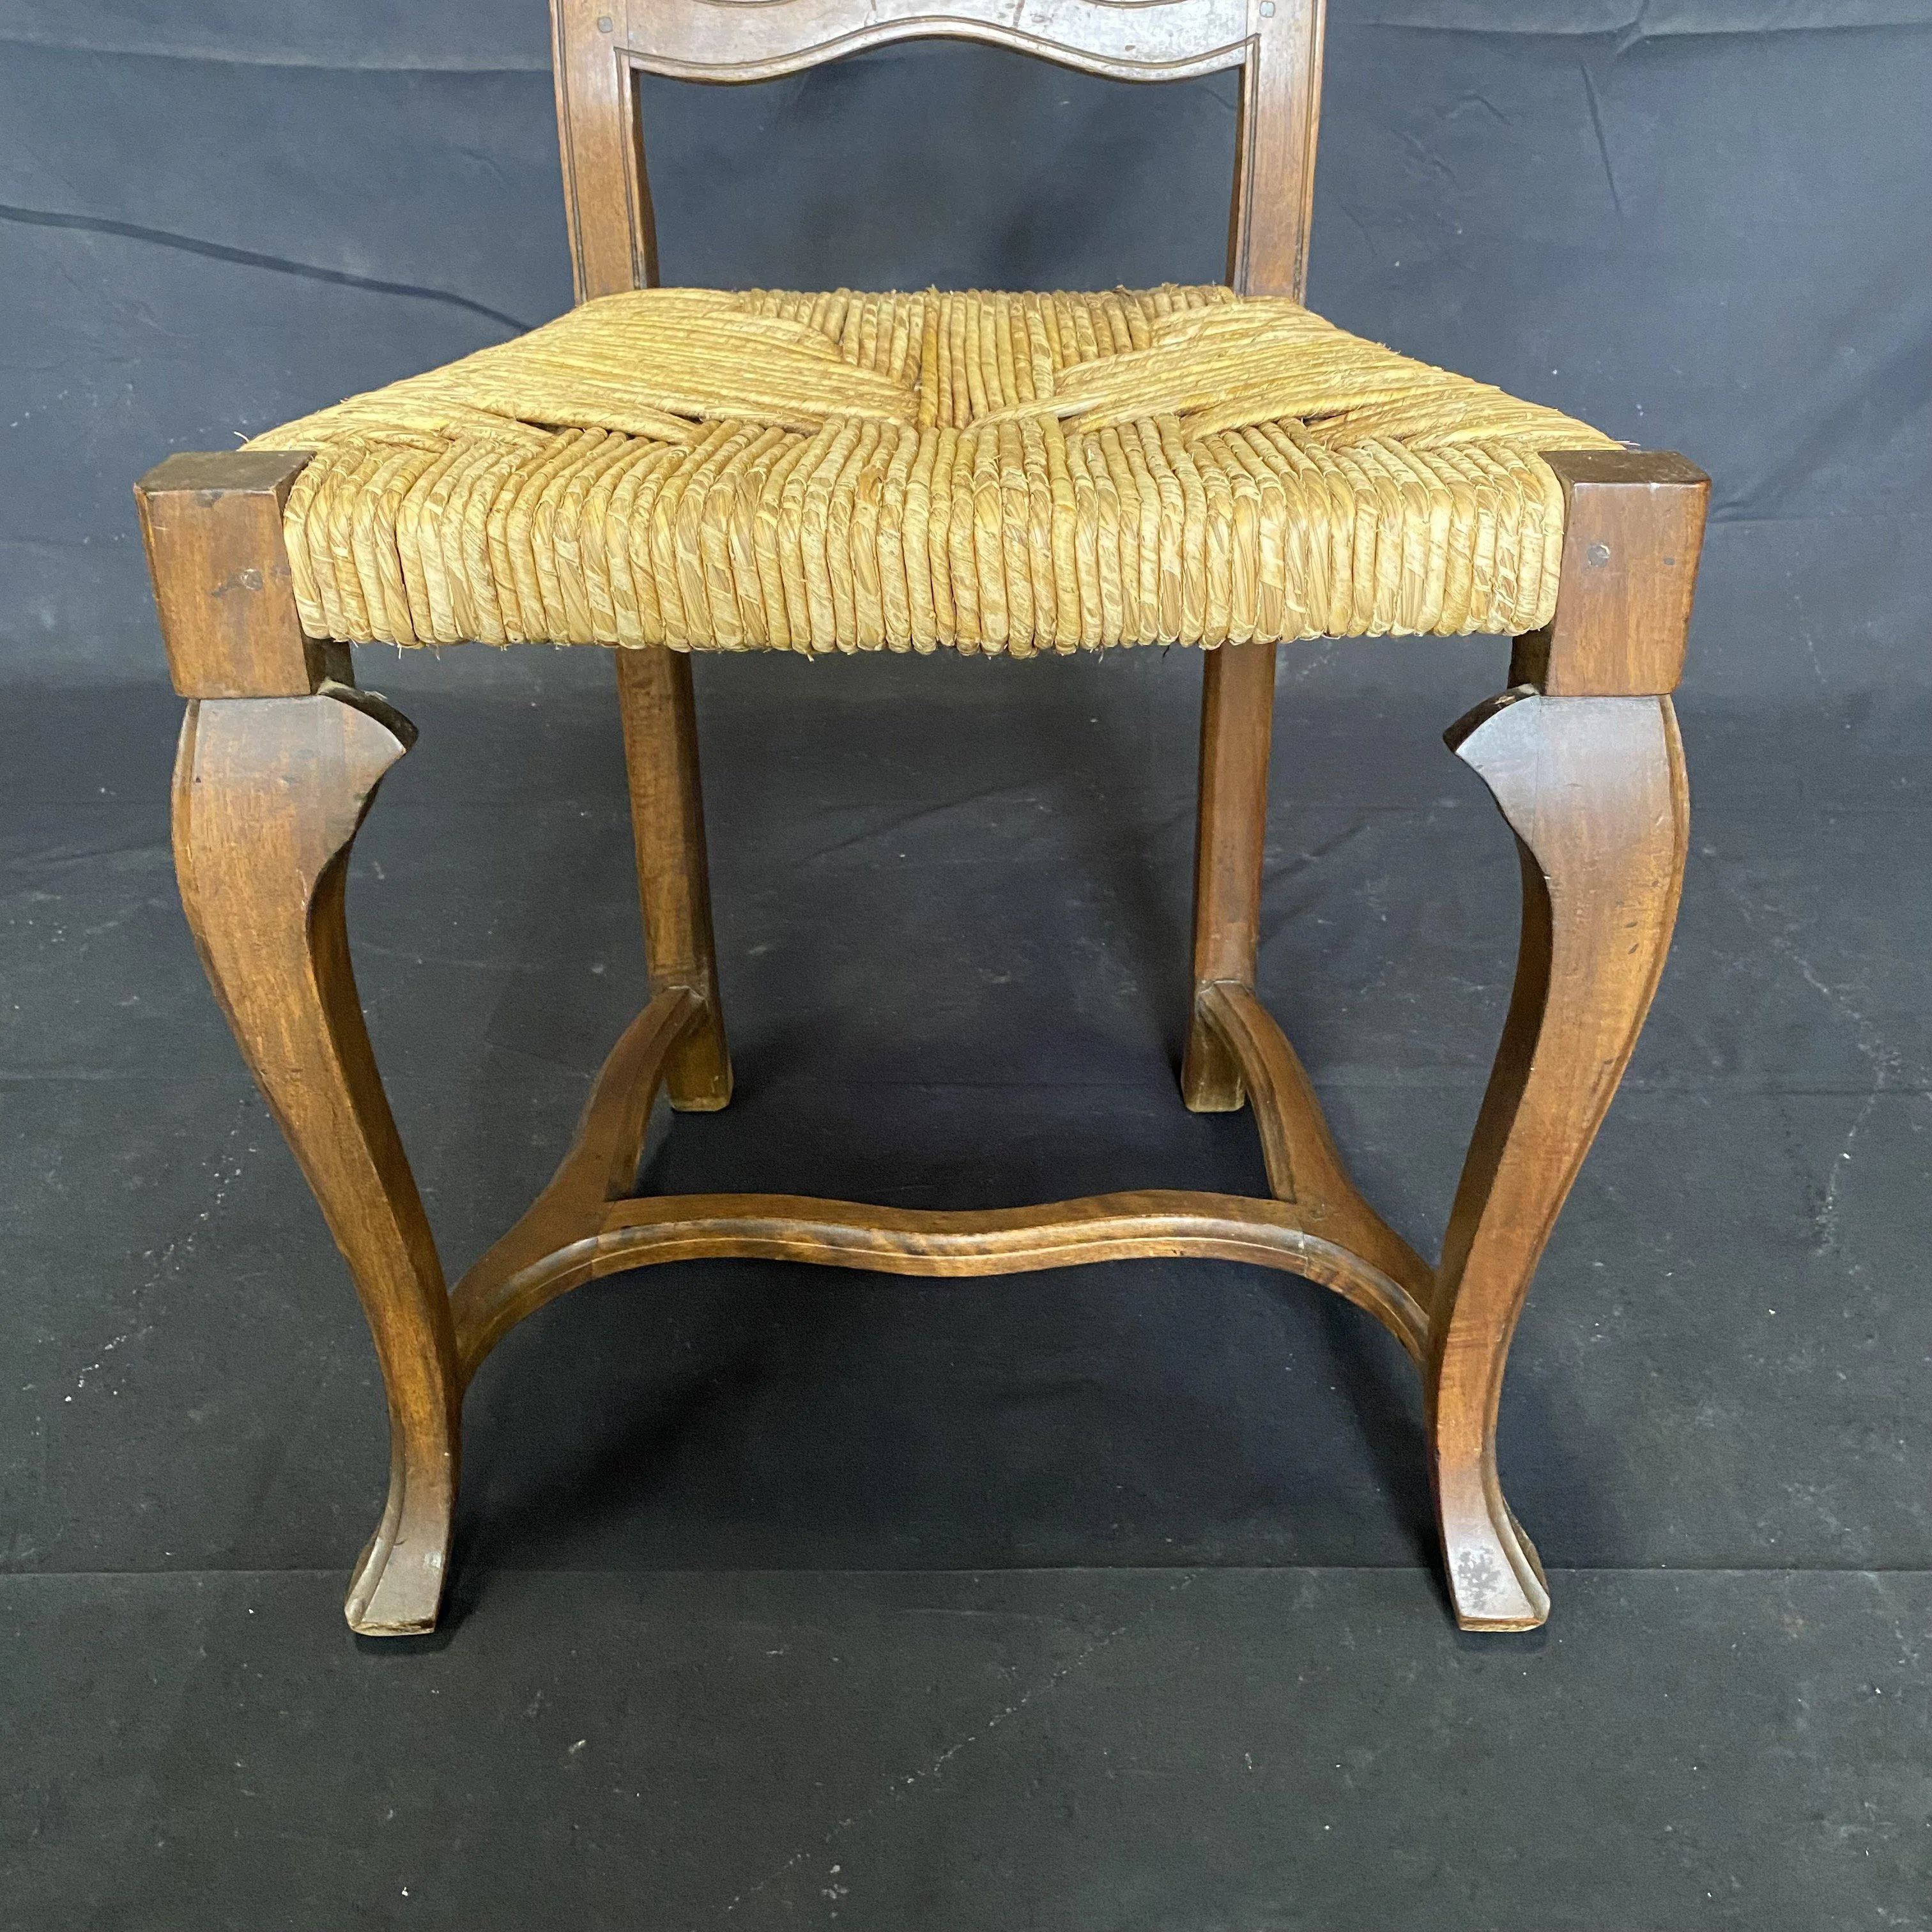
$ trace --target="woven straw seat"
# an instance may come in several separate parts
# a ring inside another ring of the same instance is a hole
[[[1292,301],[1172,286],[1143,293],[809,295],[656,290],[594,300],[523,338],[280,427],[254,446],[316,451],[287,497],[284,526],[303,628],[314,638],[411,645],[479,640],[737,650],[1059,652],[1107,646],[1397,634],[1523,633],[1549,621],[1556,598],[1564,496],[1540,450],[1615,446],[1581,422],[1346,334]]]

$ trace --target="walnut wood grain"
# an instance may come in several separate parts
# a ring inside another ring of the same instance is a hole
[[[1711,488],[1706,474],[1676,453],[1593,450],[1547,453],[1564,490],[1566,514],[1558,605],[1550,626],[1516,640],[1510,682],[1533,684],[1549,696],[1668,694],[1681,683],[1689,620]]]
[[[1175,1191],[1124,1194],[1010,1210],[920,1212],[778,1195],[627,1198],[651,1105],[679,1041],[703,1024],[702,1003],[688,988],[659,992],[618,1042],[594,1083],[576,1138],[552,1181],[512,1229],[466,1274],[451,1297],[464,1382],[514,1325],[556,1297],[598,1276],[668,1261],[737,1256],[907,1274],[978,1276],[1151,1256],[1219,1257],[1287,1269],[1342,1294],[1386,1325],[1419,1365],[1425,1355],[1431,1270],[1374,1216],[1342,1172],[1318,1113],[1287,1128],[1312,1185],[1273,1202]],[[1214,1012],[1253,1057],[1258,1110],[1270,1124],[1294,1109],[1274,1098],[1289,1084],[1280,1057],[1294,1060],[1285,1040],[1260,1039],[1271,1023],[1232,1004]],[[1369,1252],[1349,1245],[1358,1229],[1370,1232]]]
[[[1133,80],[1172,80],[1239,64],[1249,56],[1251,0],[868,0],[862,8],[841,0],[630,0],[624,45],[632,59],[647,70],[688,80],[747,81],[772,78],[877,46],[913,38],[964,38],[1006,46],[1112,77]]]
[[[1416,1318],[1396,1336],[1420,1365],[1428,1347],[1426,1315],[1435,1292],[1436,1271],[1367,1204],[1348,1174],[1310,1081],[1290,1042],[1250,988],[1220,982],[1208,988],[1201,998],[1201,1015],[1237,1064],[1256,1121],[1270,1188],[1277,1199],[1294,1204],[1310,1229],[1366,1261],[1377,1274],[1402,1286]]]
[[[1224,1038],[1203,1013],[1202,998],[1217,982],[1252,987],[1258,948],[1277,646],[1258,640],[1202,652],[1203,686],[1195,865],[1192,962],[1194,992],[1183,1060],[1181,1087],[1185,1104],[1193,1112],[1236,1112],[1245,1099],[1240,1065]]]
[[[1239,1196],[1174,1190],[1142,1190],[1002,1210],[920,1211],[779,1195],[687,1196],[620,1202],[607,1210],[602,1228],[566,1258],[581,1280],[666,1262],[728,1256],[798,1262],[902,1276],[968,1277],[1054,1269],[1133,1258],[1210,1258],[1244,1262],[1294,1273],[1336,1292],[1371,1313],[1399,1336],[1413,1331],[1420,1317],[1406,1290],[1323,1236],[1307,1230],[1293,1204]]]
[[[466,1352],[478,1361],[510,1326],[557,1296],[593,1278],[667,1262],[730,1257],[793,1262],[895,1275],[968,1278],[1068,1268],[1141,1257],[1221,1258],[1288,1271],[1334,1291],[1372,1315],[1412,1350],[1426,1318],[1407,1288],[1328,1238],[1306,1228],[1293,1204],[1205,1192],[1148,1190],[1007,1210],[924,1212],[782,1195],[698,1195],[643,1198],[609,1205],[598,1226],[521,1271],[502,1288],[485,1325],[481,1300],[466,1303]]]
[[[553,70],[563,176],[566,214],[578,302],[656,284],[655,223],[646,193],[634,87],[630,63],[619,51],[620,11],[608,0],[552,0]]]
[[[578,300],[656,284],[657,249],[635,76],[640,71],[718,83],[763,80],[892,42],[914,38],[964,38],[999,45],[1118,80],[1157,82],[1239,67],[1242,81],[1228,242],[1228,280],[1241,292],[1301,296],[1306,278],[1323,42],[1323,0],[552,0],[554,61],[568,224]]]
[[[1471,1628],[1520,1628],[1544,1620],[1550,1599],[1538,1559],[1502,1496],[1495,1432],[1508,1348],[1538,1260],[1622,1076],[1654,994],[1674,923],[1688,836],[1688,785],[1670,692],[1680,679],[1709,487],[1703,472],[1671,452],[1556,452],[1546,457],[1563,484],[1568,508],[1556,617],[1546,630],[1515,640],[1510,690],[1452,727],[1448,741],[1484,776],[1517,838],[1524,887],[1516,988],[1452,1214],[1433,1310],[1433,1347],[1426,1381],[1432,1468],[1448,1579],[1460,1622]]]
[[[136,499],[172,684],[183,697],[217,698],[309,695],[327,678],[346,679],[346,647],[311,640],[302,630],[280,524],[290,486],[310,458],[308,452],[236,451],[176,453],[146,473],[135,484]]]
[[[680,1041],[703,1018],[703,1001],[686,987],[672,987],[656,994],[622,1035],[593,1083],[574,1141],[550,1182],[515,1225],[465,1275],[451,1296],[458,1358],[465,1385],[490,1351],[512,1326],[545,1301],[590,1276],[555,1260],[602,1229],[609,1204],[631,1196],[652,1106],[663,1082],[667,1062]]]
[[[1688,838],[1688,786],[1673,711],[1668,698],[1549,698],[1522,690],[1505,692],[1454,727],[1449,742],[1486,782],[1519,842],[1524,909],[1514,996],[1452,1211],[1433,1313],[1432,1346],[1426,1384],[1431,1460],[1448,1580],[1459,1620],[1468,1628],[1517,1629],[1542,1622],[1549,1611],[1548,1588],[1534,1551],[1504,1501],[1496,1462],[1496,1424],[1508,1347],[1538,1258],[1627,1064],[1660,976],[1676,915]]]
[[[1230,229],[1228,280],[1239,293],[1304,298],[1306,280],[1323,56],[1324,0],[1250,0],[1252,40],[1244,70],[1238,122],[1236,166]]]
[[[413,742],[414,728],[380,699],[332,685],[313,696],[194,700],[188,707],[177,762],[173,814],[175,852],[184,905],[209,980],[244,1057],[298,1160],[349,1267],[375,1342],[388,1403],[392,1472],[386,1508],[350,1582],[345,1614],[358,1631],[390,1635],[432,1628],[445,1582],[459,1452],[460,1391],[450,1312],[435,1246],[387,1102],[364,1024],[347,946],[343,901],[350,847],[381,776]]]
[[[732,1070],[718,1000],[690,659],[688,655],[658,647],[618,651],[617,675],[650,983],[654,994],[680,988],[694,994],[701,1010],[674,1044],[664,1076],[671,1105],[680,1111],[714,1112],[728,1105],[733,1087]]]

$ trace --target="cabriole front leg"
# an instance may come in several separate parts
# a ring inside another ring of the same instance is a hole
[[[388,1505],[351,1580],[345,1612],[356,1630],[380,1636],[424,1631],[434,1626],[446,1572],[458,1462],[460,1394],[450,1308],[433,1238],[379,1077],[355,986],[344,918],[348,850],[380,778],[414,740],[414,728],[380,699],[326,682],[313,695],[202,699],[189,704],[179,750],[174,794],[174,845],[184,907],[209,978],[242,1052],[305,1174],[351,1272],[375,1342],[387,1396],[392,1439]]]
[[[1447,1575],[1458,1622],[1466,1628],[1514,1629],[1541,1624],[1550,1604],[1538,1557],[1504,1500],[1497,1472],[1496,1431],[1507,1352],[1538,1258],[1628,1063],[1660,974],[1676,916],[1688,838],[1688,789],[1673,710],[1669,697],[1550,698],[1526,688],[1507,692],[1465,718],[1448,735],[1452,748],[1482,776],[1517,838],[1524,905],[1515,992],[1452,1213],[1433,1305],[1426,1384],[1429,1450]]]
[[[1508,1630],[1541,1624],[1550,1606],[1541,1564],[1503,1498],[1497,1468],[1496,1432],[1507,1352],[1531,1280],[1564,1202],[1621,1079],[1659,980],[1676,915],[1688,840],[1688,787],[1670,694],[1680,681],[1709,491],[1705,473],[1672,452],[1598,450],[1548,453],[1565,506],[1555,614],[1546,628],[1516,640],[1509,690],[1466,716],[1447,735],[1450,746],[1484,778],[1517,839],[1522,884],[1522,932],[1514,995],[1456,1198],[1432,1305],[1425,1393],[1430,1466],[1449,1587],[1459,1622],[1467,1628]]]

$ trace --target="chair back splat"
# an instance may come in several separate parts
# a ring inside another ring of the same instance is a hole
[[[1229,235],[1228,281],[1239,293],[1303,297],[1320,94],[1324,0],[551,0],[558,116],[577,298],[580,301],[658,284],[657,254],[638,78],[644,73],[723,84],[766,80],[894,41],[923,38],[958,38],[999,45],[1116,80],[1157,82],[1238,68],[1243,76]]]

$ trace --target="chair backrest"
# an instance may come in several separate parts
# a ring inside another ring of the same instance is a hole
[[[1228,280],[1240,292],[1300,297],[1304,284],[1318,117],[1324,0],[552,0],[555,75],[566,202],[578,300],[657,284],[656,233],[645,163],[638,76],[646,73],[712,82],[763,80],[893,40],[942,36],[990,42],[1118,80],[1161,82],[1238,68],[1243,75],[1229,241]]]

